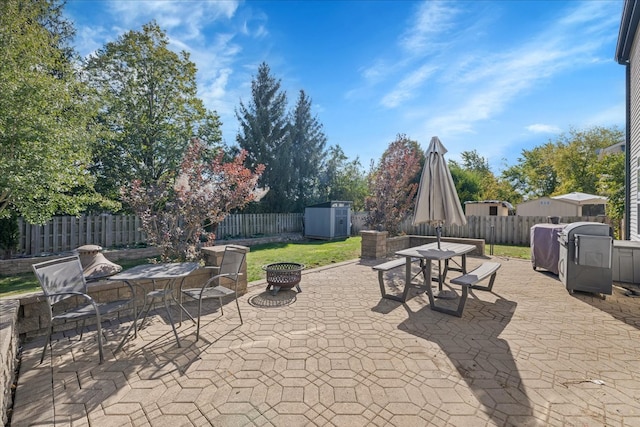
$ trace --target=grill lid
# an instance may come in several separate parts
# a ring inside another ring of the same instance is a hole
[[[559,238],[561,242],[575,239],[575,234],[601,236],[611,236],[611,229],[609,225],[601,223],[581,221],[569,224],[562,230]]]

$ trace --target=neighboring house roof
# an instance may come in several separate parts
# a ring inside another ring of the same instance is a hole
[[[605,155],[621,153],[624,153],[626,149],[626,141],[622,141],[605,148],[599,149],[596,150],[597,153],[600,160],[604,155]]]
[[[625,0],[619,32],[615,58],[618,63],[625,64],[629,62],[630,54],[640,18],[640,5],[637,0]]]
[[[498,204],[508,209],[514,209],[513,205],[510,203],[505,201],[493,200],[486,200],[482,201],[465,201],[464,204]]]

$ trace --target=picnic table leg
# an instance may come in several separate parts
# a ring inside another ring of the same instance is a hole
[[[411,286],[412,274],[411,268],[412,266],[412,259],[409,255],[409,257],[406,257],[405,266],[405,285],[404,290],[402,296],[402,302],[406,302],[408,295],[409,290]]]

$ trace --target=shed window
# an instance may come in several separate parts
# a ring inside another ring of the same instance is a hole
[[[498,214],[498,207],[496,206],[490,206],[489,209],[489,215],[492,216],[497,216]]]

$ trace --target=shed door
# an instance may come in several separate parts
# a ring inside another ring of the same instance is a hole
[[[334,237],[339,237],[348,236],[348,207],[336,207],[335,210]]]

